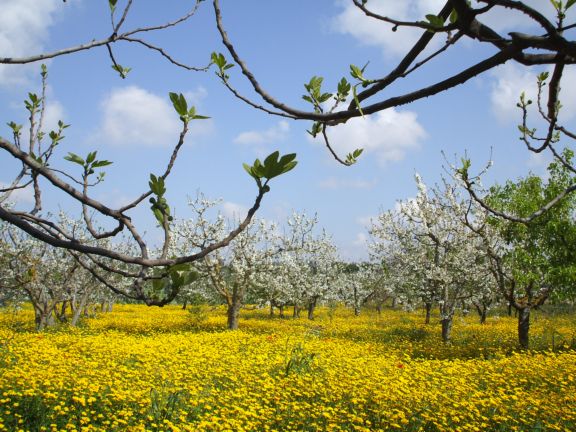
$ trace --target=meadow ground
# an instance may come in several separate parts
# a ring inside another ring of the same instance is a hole
[[[576,316],[553,316],[543,313],[535,314],[531,331],[533,351],[517,352],[515,318],[491,316],[485,325],[477,324],[477,316],[456,317],[452,344],[442,344],[437,316],[431,325],[423,325],[423,314],[386,310],[380,315],[368,310],[357,318],[345,309],[321,309],[316,320],[269,318],[265,310],[247,311],[241,315],[240,331],[225,331],[224,309],[193,308],[192,312],[175,307],[153,308],[131,305],[117,305],[114,311],[83,322],[82,328],[65,328],[43,333],[32,332],[30,311],[0,313],[0,431],[375,431],[379,430],[440,431],[576,430]]]

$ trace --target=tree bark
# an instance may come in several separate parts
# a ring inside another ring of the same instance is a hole
[[[476,304],[475,306],[480,317],[480,324],[485,324],[487,316],[487,307],[484,305],[480,305]]]
[[[425,305],[425,309],[426,313],[425,318],[425,324],[430,324],[431,315],[432,303],[430,302],[426,302]]]
[[[231,303],[228,305],[227,316],[227,328],[230,330],[238,330],[239,314],[241,307],[241,303],[238,298],[233,298]]]
[[[530,318],[531,306],[525,306],[517,310],[518,314],[518,332],[519,344],[523,349],[527,349],[529,346],[529,338]]]
[[[294,306],[293,314],[293,318],[299,318],[300,316],[300,309],[298,305],[296,303]]]
[[[277,308],[279,308],[279,317],[281,318],[285,318],[284,309],[284,305],[281,305]]]
[[[450,341],[451,337],[451,333],[453,321],[453,317],[446,317],[448,318],[444,318],[441,320],[442,328],[442,341],[446,343]]]
[[[317,299],[315,296],[308,304],[308,319],[310,320],[314,320],[314,313],[317,301]]]

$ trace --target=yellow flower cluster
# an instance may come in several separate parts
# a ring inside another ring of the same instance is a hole
[[[241,331],[225,331],[223,309],[201,311],[202,319],[174,306],[160,309],[126,305],[87,321],[81,329],[63,329],[46,333],[35,333],[17,326],[19,320],[31,319],[28,310],[15,315],[0,315],[0,431],[362,431],[401,430],[405,431],[576,430],[576,352],[569,346],[576,331],[576,321],[573,317],[553,318],[536,315],[531,331],[533,343],[542,350],[515,353],[515,318],[490,318],[486,325],[476,324],[473,316],[456,318],[452,345],[441,344],[438,325],[422,325],[422,314],[391,311],[364,314],[358,318],[343,309],[320,311],[317,320],[269,318],[265,311],[250,311],[241,317]]]

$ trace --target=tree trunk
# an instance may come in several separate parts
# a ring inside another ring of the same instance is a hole
[[[37,331],[41,331],[49,327],[53,326],[55,323],[53,313],[53,308],[47,306],[43,308],[34,308],[35,312],[35,328]]]
[[[426,314],[425,317],[425,324],[430,324],[431,315],[432,303],[430,302],[426,302],[425,305]]]
[[[76,326],[80,318],[80,312],[88,307],[87,303],[89,295],[89,291],[85,291],[85,292],[82,296],[80,302],[80,304],[76,305],[72,318],[71,323],[72,326]]]
[[[475,306],[480,317],[480,324],[485,324],[487,316],[487,310],[488,308],[484,305],[480,305],[476,304]]]
[[[396,297],[393,297],[392,300],[391,307],[394,309],[396,307],[397,301]]]
[[[274,316],[274,304],[271,300],[270,303],[270,305],[269,316],[272,317]]]
[[[442,328],[442,341],[446,343],[450,341],[453,320],[451,316],[449,317],[444,318],[441,320]]]
[[[314,320],[314,313],[317,301],[317,299],[316,297],[308,303],[308,319],[310,320]]]
[[[183,304],[182,305],[182,310],[186,310],[187,308],[187,302],[188,304],[187,300],[184,300]]]
[[[529,346],[529,339],[530,317],[531,307],[527,305],[517,310],[518,314],[518,332],[519,344],[523,349],[527,349]]]
[[[284,305],[280,305],[282,306],[279,306],[279,317],[281,318],[285,318],[284,309]]]
[[[237,298],[233,298],[231,304],[228,305],[227,316],[227,328],[230,330],[237,330],[238,328],[239,314],[241,306],[241,302]]]
[[[382,310],[382,303],[379,302],[376,306],[376,310],[379,316],[380,314],[381,316]]]
[[[293,314],[293,318],[299,318],[300,316],[300,309],[298,305],[296,303],[294,306]]]

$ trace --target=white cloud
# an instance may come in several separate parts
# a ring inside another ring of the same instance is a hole
[[[491,94],[492,110],[501,123],[520,123],[522,113],[517,106],[521,92],[525,92],[526,98],[534,101],[529,111],[532,121],[536,121],[539,117],[536,106],[537,94],[537,70],[514,64],[507,64],[495,69],[492,73],[495,79],[492,88]],[[567,67],[564,72],[562,80],[560,99],[563,107],[560,112],[561,121],[572,119],[576,114],[576,72],[573,68]]]
[[[345,179],[334,177],[330,177],[319,182],[319,187],[323,189],[371,189],[377,184],[376,180],[350,179]]]
[[[536,74],[529,69],[512,64],[507,64],[494,70],[493,74],[496,80],[492,88],[491,97],[492,109],[498,120],[503,123],[514,122],[518,122],[521,118],[521,112],[516,105],[522,92],[524,92],[527,98],[536,102]]]
[[[242,132],[233,139],[235,143],[250,147],[260,156],[263,156],[267,151],[269,145],[284,141],[287,139],[290,131],[290,125],[286,120],[282,120],[275,125],[265,130],[261,131],[254,130]]]
[[[168,97],[159,96],[136,86],[127,87],[113,90],[102,103],[103,119],[99,138],[115,145],[166,146],[173,146],[178,138],[182,125],[170,102]],[[212,120],[199,120],[191,122],[188,138],[208,134],[212,131],[213,125]],[[188,95],[196,101],[205,90],[201,89],[199,93],[194,91]],[[198,114],[203,114],[200,110]]]
[[[362,44],[381,46],[385,55],[403,55],[417,40],[424,31],[420,29],[403,27],[394,32],[391,25],[368,17],[349,1],[341,1],[343,11],[332,20],[332,27],[336,32],[353,35]],[[437,14],[444,5],[445,0],[405,0],[401,1],[378,1],[369,3],[367,8],[380,15],[399,20],[410,21],[423,20],[426,14]]]
[[[63,105],[58,101],[51,101],[49,100],[46,106],[44,121],[44,131],[48,132],[53,130],[56,131],[58,130],[58,121],[60,120],[65,121],[66,114]]]
[[[342,157],[358,148],[363,148],[364,152],[360,159],[369,154],[374,154],[379,163],[383,165],[390,161],[397,161],[402,160],[408,151],[419,148],[421,140],[427,137],[427,133],[418,122],[416,113],[409,111],[401,111],[391,108],[363,118],[354,118],[343,124],[330,128],[328,133],[331,144],[336,152]],[[316,141],[321,140],[317,136]]]
[[[243,219],[246,215],[248,211],[247,207],[243,205],[231,202],[223,202],[220,207],[222,215],[226,218],[233,220]]]
[[[2,0],[2,12],[0,16],[0,52],[3,57],[20,57],[38,54],[44,51],[44,43],[48,37],[48,29],[54,22],[55,14],[64,6],[60,0]],[[28,66],[16,65],[0,65],[0,85],[7,86],[26,83],[28,72],[40,72],[37,63]]]

